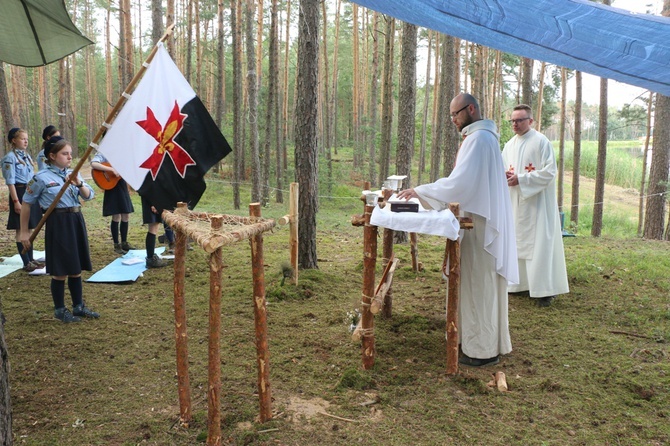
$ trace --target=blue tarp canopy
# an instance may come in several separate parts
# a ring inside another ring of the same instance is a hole
[[[584,0],[354,0],[357,4],[389,15],[401,20],[506,52],[546,62],[634,85],[670,96],[670,18],[634,13]]]

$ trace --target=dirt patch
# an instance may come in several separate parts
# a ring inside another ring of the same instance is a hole
[[[325,413],[331,405],[328,401],[318,397],[308,400],[295,396],[291,396],[286,403],[287,418],[294,423],[312,419],[320,413]]]

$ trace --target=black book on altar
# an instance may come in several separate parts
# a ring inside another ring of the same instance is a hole
[[[419,208],[419,204],[417,203],[411,202],[391,202],[391,212],[418,212]]]

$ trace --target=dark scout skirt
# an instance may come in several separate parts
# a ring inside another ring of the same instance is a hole
[[[119,214],[126,214],[133,213],[134,209],[128,190],[128,186],[125,180],[119,179],[117,185],[112,189],[104,192],[103,203],[103,216],[109,216]]]
[[[163,221],[161,215],[154,213],[151,209],[152,205],[150,204],[148,200],[143,197],[141,197],[143,224],[159,223]]]
[[[65,212],[60,209],[74,209],[72,208],[56,208],[49,216],[46,222],[45,233],[45,242],[46,270],[47,274],[54,276],[79,275],[83,270],[91,271],[92,270],[86,225],[81,212]]]
[[[20,214],[15,212],[11,196],[10,193],[8,203],[10,202],[8,219],[6,229],[20,229]],[[35,228],[39,222],[42,216],[42,212],[40,206],[36,203],[31,206],[31,210],[29,222],[29,229]],[[23,196],[26,190],[26,184],[15,184],[16,191],[19,202],[23,203]]]

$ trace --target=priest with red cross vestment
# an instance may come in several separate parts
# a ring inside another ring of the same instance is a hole
[[[527,105],[521,104],[514,107],[511,121],[515,136],[506,143],[502,155],[507,171],[507,177],[517,240],[517,249],[519,273],[519,284],[510,285],[508,289],[511,293],[528,292],[531,298],[536,299],[539,306],[550,306],[556,295],[569,292],[560,221],[556,196],[556,184],[555,179],[557,168],[551,143],[543,134],[532,128],[533,121],[531,108]]]

